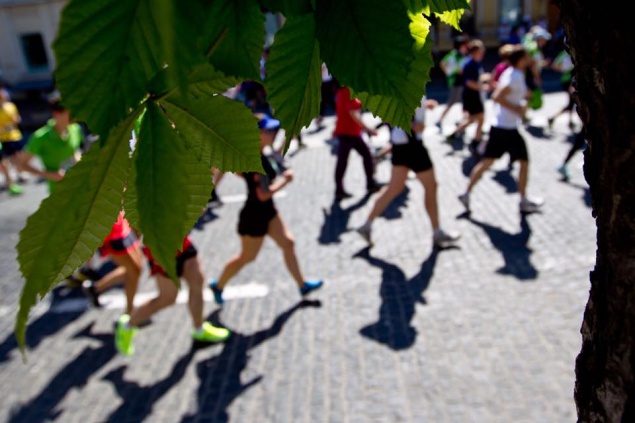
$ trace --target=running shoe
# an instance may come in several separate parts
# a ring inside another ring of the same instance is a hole
[[[91,304],[96,308],[102,308],[99,299],[99,294],[94,283],[89,280],[87,280],[82,283],[82,289],[85,295],[88,299]]]
[[[219,288],[218,288],[217,284],[218,284],[216,280],[210,281],[209,288],[212,290],[214,297],[215,302],[219,305],[223,305],[224,304],[224,300],[222,296],[223,290]]]
[[[433,243],[436,248],[441,248],[441,249],[449,247],[453,245],[460,239],[461,235],[454,233],[446,232],[442,230],[438,230],[434,235],[433,239]]]
[[[384,185],[376,182],[373,183],[373,184],[367,187],[367,192],[370,196],[371,195],[381,190]]]
[[[534,213],[539,211],[545,202],[541,199],[534,199],[526,198],[521,200],[520,205],[520,212],[524,214]]]
[[[17,196],[23,194],[23,189],[19,186],[15,184],[13,184],[8,187],[8,191],[9,195],[13,196]]]
[[[371,246],[373,245],[372,238],[372,227],[369,225],[363,225],[356,230],[359,235]]]
[[[562,166],[557,169],[557,170],[561,175],[563,179],[563,180],[568,181],[570,180],[570,174],[566,165],[562,165]]]
[[[134,339],[138,332],[138,327],[130,327],[128,324],[130,320],[130,315],[124,314],[118,319],[115,335],[115,344],[117,351],[123,355],[130,356],[134,354],[135,350],[133,343]]]
[[[320,280],[316,281],[305,281],[304,285],[300,289],[300,293],[302,296],[306,296],[312,292],[317,290],[321,288],[323,284],[323,280]]]
[[[345,191],[340,191],[335,193],[335,198],[337,201],[341,201],[345,199],[348,199],[353,197],[353,195]]]
[[[481,141],[479,140],[473,140],[470,144],[468,148],[468,149],[473,156],[477,157],[480,155],[479,148]]]
[[[470,197],[469,193],[466,193],[459,196],[458,195],[458,200],[461,202],[468,212],[470,211]]]
[[[194,330],[192,333],[192,337],[196,342],[209,343],[216,343],[223,342],[228,339],[231,333],[230,331],[224,328],[215,327],[210,322],[204,322],[200,330]]]

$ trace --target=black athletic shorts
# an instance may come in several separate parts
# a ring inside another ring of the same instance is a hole
[[[463,93],[463,110],[472,116],[484,113],[484,105],[480,93],[468,88],[464,88]]]
[[[490,130],[489,140],[484,153],[484,158],[496,159],[501,158],[505,153],[509,153],[511,162],[518,160],[523,161],[528,161],[528,153],[525,141],[517,129],[505,129],[496,127],[492,127]]]
[[[424,172],[434,168],[428,152],[422,142],[410,142],[406,144],[393,144],[392,151],[392,166],[404,166],[416,173]]]
[[[242,236],[259,237],[263,237],[267,234],[270,221],[274,219],[277,215],[277,210],[272,206],[262,206],[262,204],[253,205],[247,204],[243,209],[240,214],[238,226],[238,233]]]
[[[199,254],[197,250],[193,244],[189,243],[189,244],[185,250],[177,254],[176,259],[176,268],[178,277],[182,277],[184,269],[185,262],[191,258],[195,257]],[[144,255],[146,256],[148,265],[150,270],[150,275],[154,276],[159,274],[167,277],[167,273],[165,271],[156,261],[148,248],[144,246]]]

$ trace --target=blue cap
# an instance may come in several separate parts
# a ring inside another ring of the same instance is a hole
[[[269,116],[265,115],[265,116],[261,118],[258,122],[258,125],[259,129],[264,130],[275,130],[280,129],[281,123],[280,125],[280,121]]]

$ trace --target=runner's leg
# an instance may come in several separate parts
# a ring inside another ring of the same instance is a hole
[[[350,152],[352,148],[352,143],[349,137],[339,136],[339,142],[335,175],[336,193],[344,193],[343,179],[347,168]]]
[[[393,166],[391,173],[391,178],[389,182],[380,192],[369,216],[368,215],[367,223],[371,223],[382,214],[392,201],[404,190],[409,170],[406,166]]]
[[[187,281],[189,288],[188,306],[192,321],[193,327],[196,329],[201,327],[204,321],[203,313],[204,307],[203,293],[204,277],[198,257],[194,256],[186,260],[183,266],[183,278]]]
[[[436,232],[440,227],[437,198],[437,184],[434,171],[435,170],[431,169],[423,172],[417,173],[417,177],[423,186],[425,191],[424,204],[431,223],[432,227]]]
[[[491,158],[486,158],[479,162],[475,167],[472,172],[470,176],[470,181],[468,185],[467,192],[470,193],[474,187],[478,182],[481,178],[485,171],[487,171],[493,164],[495,160]]]
[[[136,294],[143,263],[143,254],[140,247],[130,249],[125,255],[111,257],[114,263],[119,266],[123,266],[126,270],[125,274],[124,287],[126,298],[126,314],[131,314],[134,307],[134,298]]]
[[[246,265],[254,260],[257,256],[264,242],[264,237],[257,237],[241,236],[241,240],[242,248],[241,252],[229,260],[217,282],[218,289],[222,290],[231,279],[233,277]]]
[[[305,281],[300,269],[295,251],[295,241],[292,235],[278,214],[276,217],[269,222],[268,235],[272,238],[283,252],[284,258],[287,268],[297,284],[299,288],[303,287]]]
[[[529,166],[529,162],[526,160],[520,160],[520,170],[518,182],[518,189],[522,199],[526,198],[526,190],[528,182]]]
[[[175,303],[178,293],[178,289],[174,282],[167,277],[161,274],[157,274],[155,277],[159,292],[157,296],[134,309],[134,310],[130,317],[129,326],[136,327],[161,310]]]
[[[359,137],[354,139],[352,146],[362,157],[367,181],[367,188],[372,189],[376,185],[374,179],[374,161],[372,155],[368,146],[361,137]]]

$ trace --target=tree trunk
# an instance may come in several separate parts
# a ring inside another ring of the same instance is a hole
[[[562,12],[562,20],[576,67],[576,80],[578,111],[586,127],[589,146],[585,156],[585,176],[590,186],[594,213],[597,227],[597,256],[596,267],[591,273],[591,290],[581,330],[583,345],[576,362],[576,376],[575,397],[579,422],[635,422],[635,65],[635,24],[631,13],[625,9],[629,2],[586,0],[554,0]]]

